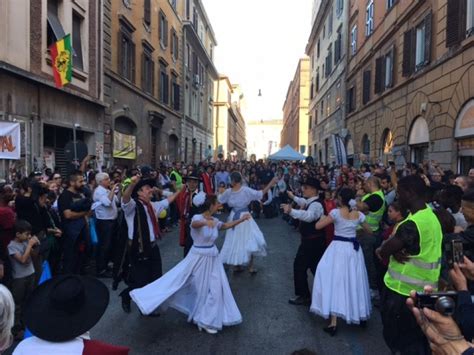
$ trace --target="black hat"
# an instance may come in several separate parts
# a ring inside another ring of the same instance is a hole
[[[317,190],[321,190],[321,187],[320,182],[318,179],[311,177],[307,177],[302,183],[302,185],[304,185],[312,187],[316,189]]]
[[[151,188],[156,187],[156,181],[153,179],[143,179],[139,181],[134,188],[134,189],[132,193],[132,198],[136,198],[139,190],[144,186],[150,186]]]
[[[186,176],[185,178],[186,182],[188,180],[194,180],[201,181],[201,179],[199,175],[195,172],[192,172]]]
[[[109,292],[106,286],[100,281],[89,276],[63,275],[49,280],[38,286],[29,297],[24,310],[24,321],[29,330],[40,339],[53,342],[62,342],[74,339],[91,329],[102,317],[109,303]]]
[[[149,178],[152,172],[155,172],[156,170],[150,166],[149,166],[145,165],[147,166],[142,166],[140,170],[141,174],[143,177],[144,178]]]

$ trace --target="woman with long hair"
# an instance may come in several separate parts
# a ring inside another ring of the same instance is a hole
[[[196,323],[199,329],[203,329],[210,334],[215,334],[225,326],[235,325],[241,323],[242,317],[233,297],[221,259],[214,243],[218,236],[218,231],[235,227],[249,219],[249,215],[243,215],[238,219],[227,223],[223,223],[213,216],[220,207],[215,195],[206,196],[202,191],[193,198],[194,205],[200,205],[204,212],[193,217],[191,224],[191,236],[193,240],[193,245],[189,253],[182,261],[160,278],[142,288],[133,290],[130,295],[143,314],[151,314],[160,306],[164,309],[171,307],[189,316],[187,321]]]
[[[224,263],[236,267],[235,271],[241,270],[243,265],[248,266],[249,273],[254,274],[258,271],[253,266],[253,260],[254,256],[266,256],[266,242],[263,235],[258,226],[251,217],[249,220],[227,231],[224,244],[221,251],[221,256]],[[230,177],[231,183],[231,188],[226,189],[222,188],[219,190],[218,201],[223,204],[225,203],[232,209],[229,217],[229,221],[233,221],[237,220],[243,215],[250,215],[248,206],[253,201],[260,201],[267,192],[277,183],[278,179],[274,177],[267,185],[264,189],[259,191],[242,185],[242,175],[238,172],[233,172]]]
[[[338,317],[342,318],[349,324],[353,323],[364,325],[366,320],[370,317],[371,309],[371,299],[367,273],[362,250],[356,238],[356,229],[360,224],[366,232],[371,233],[371,229],[365,221],[365,215],[357,211],[351,211],[350,205],[354,197],[354,193],[351,189],[343,188],[339,192],[337,200],[338,208],[331,211],[328,216],[320,219],[316,224],[316,229],[322,229],[333,223],[335,227],[335,235],[332,242],[326,250],[317,268],[313,287],[312,300],[310,311],[330,320],[330,325],[323,329],[332,336],[336,335]]]

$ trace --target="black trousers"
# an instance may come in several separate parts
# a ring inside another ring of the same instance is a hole
[[[191,235],[190,224],[190,220],[188,223],[187,221],[185,226],[186,230],[185,240],[184,253],[184,257],[186,257],[193,245],[193,241]]]
[[[326,248],[326,243],[325,238],[321,237],[313,239],[302,239],[301,243],[298,249],[294,262],[294,279],[295,295],[303,297],[310,297],[310,292],[307,277],[307,270],[310,269],[314,276],[318,264]]]
[[[413,315],[406,305],[407,296],[401,295],[385,287],[382,294],[381,311],[383,327],[383,335],[386,343],[393,353],[398,352],[402,355],[423,355],[432,354],[427,340]]]
[[[96,254],[96,266],[97,274],[105,270],[106,270],[108,262],[111,258],[111,252],[113,236],[115,235],[116,231],[116,220],[103,220],[97,219],[96,226],[98,238],[98,242]]]
[[[65,274],[80,274],[86,260],[86,255],[88,232],[86,228],[87,227],[83,227],[79,235],[75,238],[65,233],[63,237],[64,241],[63,248],[63,267],[62,272]]]
[[[151,254],[149,258],[145,260],[138,258],[131,257],[132,260],[130,265],[128,277],[128,287],[122,291],[121,296],[123,297],[130,298],[129,293],[134,289],[143,287],[161,277],[162,275],[162,263],[160,250],[157,244],[151,248]]]

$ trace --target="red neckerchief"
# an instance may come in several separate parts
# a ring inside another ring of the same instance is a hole
[[[139,200],[146,208],[152,222],[153,229],[155,236],[159,239],[161,239],[161,233],[155,212],[155,211],[151,203],[147,201],[145,201],[139,198]]]

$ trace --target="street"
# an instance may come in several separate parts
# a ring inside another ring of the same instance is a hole
[[[265,236],[268,246],[268,257],[258,259],[256,265],[259,271],[257,275],[252,276],[246,272],[235,274],[227,272],[232,290],[243,317],[243,323],[237,326],[226,327],[216,335],[199,332],[196,325],[187,322],[186,316],[172,309],[157,318],[141,317],[136,306],[132,304],[132,314],[126,314],[122,311],[118,295],[124,284],[119,285],[119,291],[111,291],[111,300],[107,311],[101,320],[92,331],[92,338],[118,345],[125,345],[131,348],[131,354],[157,354],[162,353],[179,354],[290,354],[296,350],[306,348],[320,354],[385,354],[389,353],[383,341],[379,312],[376,308],[366,330],[340,321],[337,335],[333,338],[322,331],[326,321],[310,313],[307,307],[288,305],[288,298],[293,295],[293,259],[299,243],[299,234],[279,217],[272,219],[263,219],[257,220]],[[182,250],[178,245],[177,227],[173,232],[167,234],[160,245],[163,262],[163,270],[166,272],[182,259]],[[220,249],[223,241],[223,232],[217,244]]]

